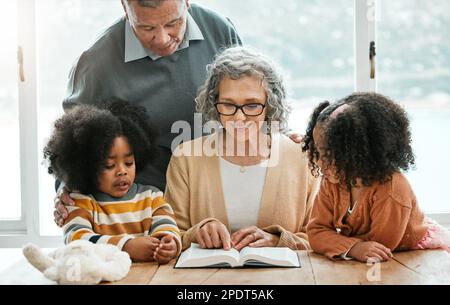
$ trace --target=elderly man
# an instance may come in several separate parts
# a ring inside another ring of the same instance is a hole
[[[70,74],[67,97],[63,103],[65,111],[75,104],[88,103],[92,104],[114,96],[146,107],[149,111],[152,122],[159,130],[159,157],[136,179],[139,183],[153,185],[165,190],[165,174],[171,155],[171,143],[176,134],[171,134],[171,127],[174,122],[182,120],[193,125],[195,108],[194,100],[199,86],[203,83],[206,77],[206,65],[210,63],[219,51],[233,45],[241,45],[241,40],[230,20],[219,15],[212,11],[194,4],[190,5],[188,0],[121,0],[126,16],[107,29],[97,41],[79,57]],[[70,199],[65,192],[56,198],[55,220],[60,226],[68,213],[60,201],[70,204]]]

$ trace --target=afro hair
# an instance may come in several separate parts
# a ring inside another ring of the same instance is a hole
[[[311,116],[303,142],[303,150],[308,152],[310,165],[313,175],[319,176],[319,168],[316,162],[319,158],[319,153],[314,142],[313,135],[314,128],[321,123],[326,144],[327,154],[326,162],[333,161],[340,179],[344,181],[348,189],[356,183],[356,179],[361,178],[364,185],[368,186],[375,182],[383,183],[389,180],[394,172],[402,170],[407,170],[415,164],[415,160],[411,145],[411,136],[409,120],[406,112],[402,107],[383,95],[372,93],[354,93],[335,103],[323,102],[316,107]],[[348,107],[336,115],[332,115],[335,110],[346,103]]]
[[[100,103],[96,106],[88,105],[78,105],[73,107],[65,114],[55,122],[53,132],[44,150],[44,159],[48,164],[48,172],[60,180],[64,181],[68,188],[88,194],[95,193],[98,189],[98,177],[103,169],[115,138],[121,136],[126,137],[133,151],[138,174],[154,158],[156,149],[154,148],[156,135],[155,129],[151,126],[148,114],[144,107],[133,105],[127,102],[114,98]]]

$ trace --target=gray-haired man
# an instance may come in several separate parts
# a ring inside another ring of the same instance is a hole
[[[227,19],[210,10],[194,4],[190,5],[188,0],[121,0],[126,16],[107,29],[95,43],[79,57],[70,74],[67,96],[63,103],[65,111],[75,104],[93,104],[114,96],[146,107],[149,111],[152,122],[159,130],[159,158],[136,179],[139,183],[153,185],[164,190],[166,169],[171,156],[171,143],[176,134],[171,134],[171,127],[174,122],[182,120],[193,125],[195,108],[194,100],[199,86],[204,82],[206,75],[206,65],[210,63],[219,51],[230,46],[243,44],[232,23]],[[55,220],[60,226],[67,215],[67,211],[59,201],[70,204],[70,199],[66,192],[56,198]]]

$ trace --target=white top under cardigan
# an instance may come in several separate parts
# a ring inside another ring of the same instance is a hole
[[[259,164],[251,166],[240,166],[232,163],[220,157],[220,168],[223,192],[226,209],[231,231],[234,232],[242,228],[257,225],[262,196],[265,180],[267,170],[268,160],[263,161]]]

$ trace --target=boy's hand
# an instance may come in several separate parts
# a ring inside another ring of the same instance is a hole
[[[160,242],[157,238],[146,236],[142,237],[138,237],[133,239],[128,240],[123,247],[122,250],[128,253],[131,259],[135,262],[147,262],[154,261],[154,253],[157,247],[159,246]]]
[[[178,251],[178,246],[174,237],[173,236],[168,234],[164,236],[161,240],[159,245],[156,249],[153,256],[154,260],[161,264],[165,264],[175,257]]]
[[[365,242],[360,242],[356,244],[352,247],[348,253],[348,256],[352,257],[362,262],[366,262],[370,259],[375,259],[381,262],[386,261],[393,257],[392,253],[391,253],[390,249],[379,243],[374,241],[367,241]]]

